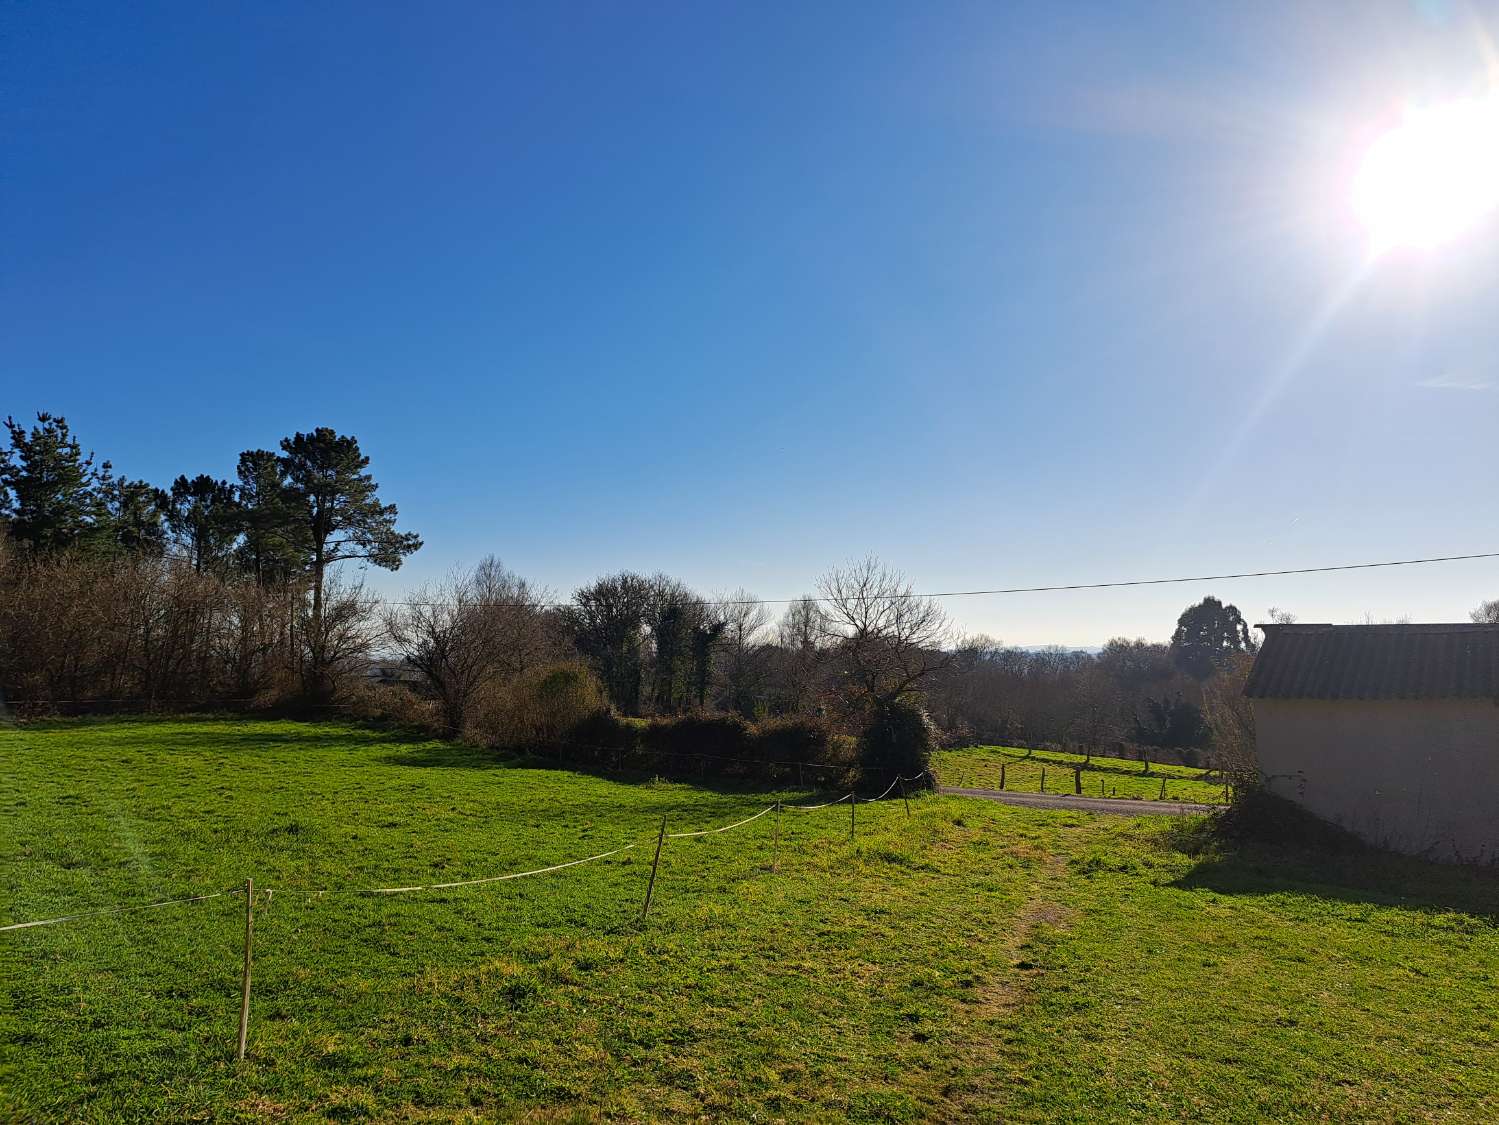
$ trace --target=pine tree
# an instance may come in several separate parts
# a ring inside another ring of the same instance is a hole
[[[397,570],[405,558],[423,545],[419,535],[396,530],[397,506],[378,501],[378,485],[367,471],[370,459],[361,453],[357,440],[325,427],[283,439],[278,463],[285,478],[285,500],[306,535],[312,587],[312,610],[308,630],[307,687],[316,698],[328,694],[331,669],[324,612],[325,579],[330,568],[343,561],[362,560],[388,570]]]
[[[30,431],[9,417],[5,421],[11,447],[0,454],[0,502],[13,539],[38,553],[92,545],[103,530],[108,518],[100,488],[107,478],[108,463],[96,468],[92,452],[85,455],[64,418],[41,411]]]

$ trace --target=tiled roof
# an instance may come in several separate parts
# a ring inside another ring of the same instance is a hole
[[[1499,625],[1461,624],[1349,625],[1260,625],[1266,636],[1246,684],[1245,694],[1252,698],[1287,699],[1499,699]]]

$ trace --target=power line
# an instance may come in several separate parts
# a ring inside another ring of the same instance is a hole
[[[907,592],[869,595],[867,601],[886,601],[993,596],[1162,585],[1337,572],[1422,565],[1458,561],[1499,558],[1498,551],[1491,552],[1312,567],[1290,568],[1222,574],[1109,581],[1102,582],[947,591],[929,593]],[[371,600],[384,605],[416,607],[437,607],[467,605],[477,608],[555,609],[571,607],[574,602],[459,602],[376,598]],[[807,596],[799,598],[690,599],[691,604],[710,606],[784,605],[805,601],[823,604],[833,600],[825,597]]]

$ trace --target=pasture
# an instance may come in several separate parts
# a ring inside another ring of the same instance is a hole
[[[778,871],[773,871],[774,814],[721,834],[667,842],[649,920],[638,920],[657,831],[709,829],[753,814],[783,794],[589,776],[345,725],[201,719],[59,723],[0,731],[0,924],[226,888],[254,876],[257,894],[254,1001],[248,1060],[233,1061],[244,907],[241,896],[0,933],[0,1117],[289,1119],[714,1118],[796,1120],[1312,1119],[1436,1120],[1486,1117],[1499,1093],[1499,1052],[1492,998],[1499,981],[1499,886],[1485,874],[1372,855],[1330,857],[1279,849],[1192,854],[1198,821],[1098,817],[934,796],[859,806],[853,842],[846,806],[782,815]],[[590,864],[511,882],[392,895],[347,894],[351,889],[454,881],[544,866],[634,843],[636,848]]]
[[[1224,804],[1224,785],[1213,772],[1191,767],[1096,755],[1090,756],[1062,751],[1021,749],[1001,746],[977,746],[937,752],[932,769],[944,786],[997,789],[1002,786],[1010,791],[1074,794],[1079,787],[1081,796],[1130,798],[1144,800],[1160,799],[1201,804]]]

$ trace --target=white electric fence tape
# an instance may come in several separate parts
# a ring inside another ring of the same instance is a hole
[[[0,926],[0,932],[51,925],[69,921],[109,914],[147,910],[173,905],[205,901],[209,899],[243,893],[243,887],[202,895],[135,905],[103,908],[52,918]]]
[[[774,811],[776,805],[772,805],[747,818],[725,826],[717,828],[691,832],[667,833],[665,838],[672,839],[695,837],[725,832],[756,820],[770,812]]]
[[[821,804],[804,806],[787,804],[782,806],[783,808],[801,811],[813,811],[824,808],[831,807],[851,799],[854,794],[850,793],[838,798],[833,801]]]

